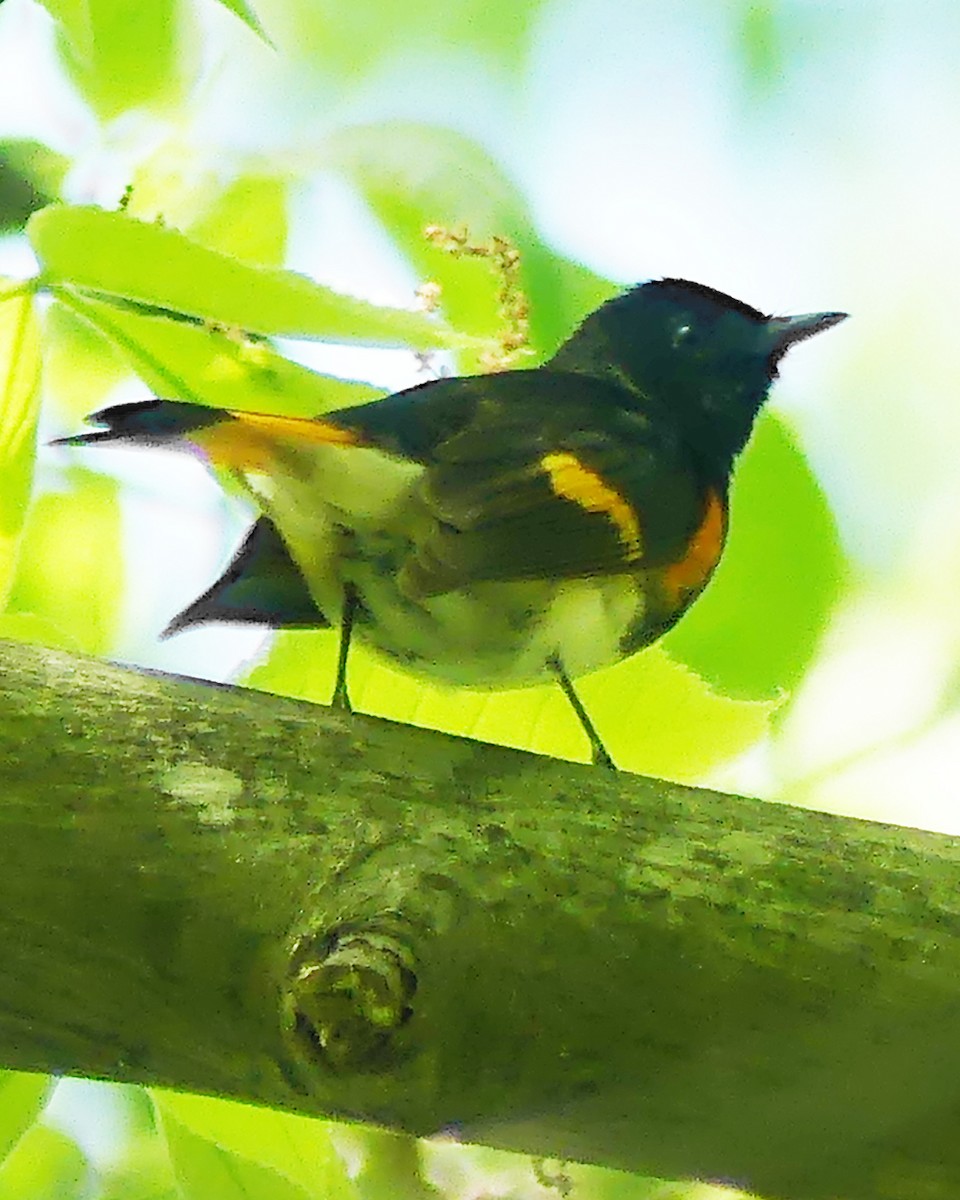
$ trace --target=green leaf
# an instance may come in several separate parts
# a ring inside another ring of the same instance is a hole
[[[31,213],[49,204],[56,199],[69,161],[45,145],[33,140],[9,139],[0,141],[0,235],[21,230]]]
[[[184,1200],[177,1184],[164,1137],[153,1125],[149,1131],[136,1131],[132,1133],[126,1127],[123,1140],[107,1163],[97,1163],[97,1176],[98,1190],[92,1200]],[[153,1111],[151,1106],[151,1121],[153,1121]]]
[[[178,0],[151,0],[150,4],[136,0],[42,0],[59,25],[61,58],[74,83],[100,118],[105,121],[131,109],[147,105],[162,105],[175,98],[180,86],[177,35],[181,12]]]
[[[163,1124],[168,1150],[183,1200],[209,1200],[212,1196],[220,1200],[309,1200],[309,1193],[288,1181],[277,1173],[220,1148],[214,1143],[196,1135],[172,1118],[165,1118]]]
[[[265,345],[239,341],[218,330],[124,310],[102,302],[59,291],[63,302],[110,340],[148,386],[164,398],[178,398],[217,407],[308,417],[381,397],[382,391],[367,384],[321,375],[284,358]]]
[[[708,772],[754,745],[767,733],[773,704],[738,700],[717,694],[689,669],[673,661],[660,647],[652,647],[627,661],[577,681],[577,689],[615,761],[625,769],[688,783],[700,782]],[[393,720],[576,761],[588,761],[589,749],[579,722],[557,685],[486,692],[440,685],[394,667],[361,644],[351,647],[349,686],[354,710]],[[266,660],[251,671],[246,684],[263,690],[327,704],[332,693],[336,667],[337,637],[336,631],[289,631],[278,634]]]
[[[304,59],[315,69],[337,74],[340,88],[354,86],[381,63],[393,63],[404,55],[416,55],[420,63],[429,63],[433,54],[442,55],[454,48],[458,55],[481,56],[492,64],[512,71],[522,64],[543,0],[456,0],[420,0],[413,4],[399,4],[392,0],[313,0],[309,3],[280,5],[276,21],[285,20],[283,49]]]
[[[260,38],[269,45],[273,44],[263,27],[253,7],[245,0],[219,0],[223,7],[234,13]]]
[[[89,0],[39,0],[43,6],[58,25],[60,34],[76,56],[83,60],[87,60],[93,55],[93,28]]]
[[[0,1159],[4,1158],[22,1135],[33,1123],[45,1105],[54,1084],[48,1075],[10,1071],[0,1071]]]
[[[287,184],[285,180],[268,176],[243,176],[233,181],[189,229],[190,238],[208,247],[243,260],[262,265],[278,265],[284,260],[288,230],[287,207]]]
[[[412,1135],[369,1126],[352,1125],[344,1128],[340,1141],[349,1148],[351,1159],[360,1158],[360,1166],[356,1173],[356,1186],[360,1196],[374,1200],[442,1200],[448,1193],[434,1186],[425,1176],[421,1141]],[[480,1173],[471,1171],[476,1189],[480,1181],[477,1177]],[[467,1160],[465,1154],[459,1161],[464,1166]],[[465,1147],[459,1146],[455,1149],[463,1154]],[[530,1161],[517,1154],[516,1159]]]
[[[419,313],[383,308],[334,292],[294,272],[251,265],[198,244],[176,230],[133,220],[122,213],[87,207],[53,206],[32,216],[27,232],[49,284],[68,284],[104,295],[164,309],[254,333],[355,342],[370,345],[409,345],[422,349],[463,344],[470,341]]]
[[[660,645],[654,645],[622,663],[578,681],[577,690],[616,762],[625,769],[688,784],[702,783],[708,773],[753,747],[768,733],[775,706],[774,702],[733,699],[716,691],[686,666],[673,660]],[[557,712],[554,722],[547,725],[547,733],[564,719],[569,729],[569,718]],[[545,737],[540,741],[546,752],[549,745]]]
[[[21,290],[3,299],[1,294],[10,281],[0,281],[0,610],[4,606],[13,578],[33,478],[40,375],[40,343],[32,296]]]
[[[259,265],[278,266],[284,261],[288,227],[287,207],[289,180],[275,175],[250,173],[225,181],[222,163],[189,144],[184,133],[173,133],[138,163],[130,178],[123,213],[128,220],[148,224],[156,222],[184,233],[188,238],[218,252]]]
[[[360,192],[423,279],[435,280],[442,286],[442,308],[454,326],[487,338],[502,325],[497,298],[498,283],[485,262],[453,257],[427,241],[422,232],[429,225],[468,229],[472,242],[483,242],[495,235],[506,238],[521,254],[521,285],[530,302],[531,345],[540,356],[552,352],[583,316],[616,291],[615,285],[548,249],[536,235],[524,199],[491,157],[470,139],[443,128],[398,121],[344,128],[322,146],[322,162],[345,176]]]
[[[79,642],[60,626],[48,618],[27,613],[7,613],[0,613],[0,638],[23,643],[67,650],[82,650]]]
[[[88,1194],[88,1166],[85,1156],[73,1140],[59,1131],[40,1125],[34,1125],[22,1137],[0,1166],[0,1195],[6,1200],[72,1200]]]
[[[333,631],[281,631],[275,635],[267,655],[246,674],[244,685],[274,694],[298,698],[321,704],[329,704],[333,692],[336,668],[338,634]],[[368,654],[361,644],[350,646],[350,684],[352,693],[358,679],[357,672],[365,670]],[[395,681],[391,678],[386,686],[392,688]],[[402,680],[412,677],[398,676]]]
[[[10,598],[10,611],[45,619],[63,632],[60,641],[86,653],[103,655],[112,647],[118,627],[123,576],[118,486],[112,479],[77,467],[65,473],[66,491],[42,494],[32,505],[23,537],[22,551]]]
[[[114,345],[88,321],[55,299],[43,315],[43,380],[45,399],[55,405],[57,413],[70,426],[103,405],[108,393],[122,381],[131,377],[131,368]]]
[[[778,696],[793,687],[811,661],[830,613],[846,582],[848,571],[841,549],[834,517],[810,467],[783,423],[768,412],[760,417],[750,442],[734,473],[729,541],[715,577],[699,600],[663,642],[672,657],[687,664],[727,695],[753,698]]]
[[[766,100],[782,83],[785,70],[782,31],[780,27],[780,5],[769,0],[741,0],[731,13],[738,36],[738,47],[746,82],[754,96]]]
[[[318,1200],[355,1200],[356,1193],[340,1157],[332,1147],[326,1123],[316,1119],[211,1098],[153,1090],[152,1095],[159,1114],[177,1176],[191,1197],[225,1200],[235,1197],[292,1200],[309,1197]]]

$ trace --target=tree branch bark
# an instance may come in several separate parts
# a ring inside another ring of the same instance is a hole
[[[809,812],[579,766],[250,692],[127,670],[14,643],[0,643],[0,1060],[5,1066],[188,1088],[313,1113],[356,1118],[421,1135],[448,1129],[467,1140],[667,1177],[723,1180],[789,1200],[879,1200],[960,1193],[960,842],[953,838]]]

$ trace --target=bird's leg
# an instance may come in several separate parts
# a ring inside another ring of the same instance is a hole
[[[357,595],[351,584],[345,584],[344,597],[340,629],[340,638],[335,687],[331,703],[332,707],[348,713],[352,711],[347,688],[347,665],[352,631],[357,605]]]
[[[591,747],[593,764],[615,771],[617,767],[604,746],[587,712],[577,694],[559,659],[555,657],[550,664],[560,686],[574,710],[589,741]]]

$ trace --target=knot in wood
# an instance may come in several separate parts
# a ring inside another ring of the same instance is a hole
[[[372,1070],[387,1064],[392,1036],[412,1017],[411,1003],[417,986],[413,955],[409,946],[393,931],[373,926],[342,928],[323,938],[302,939],[294,956],[294,978],[288,995],[292,1028],[300,1052],[338,1072]]]

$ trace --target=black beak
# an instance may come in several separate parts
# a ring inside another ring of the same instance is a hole
[[[787,317],[773,317],[768,320],[767,327],[773,340],[772,365],[776,364],[786,351],[796,343],[832,327],[846,319],[848,314],[841,312],[826,312]]]

